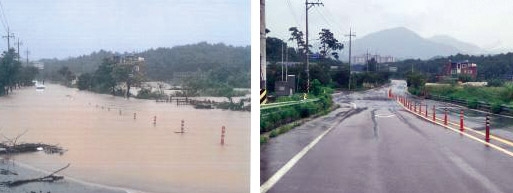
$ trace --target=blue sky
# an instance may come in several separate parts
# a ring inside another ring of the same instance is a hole
[[[169,47],[206,41],[212,43],[217,43],[221,42],[229,45],[240,46],[250,45],[250,0],[244,0],[119,0],[82,0],[78,1],[62,0],[45,0],[7,1],[2,2],[5,17],[11,30],[23,43],[20,49],[24,50],[28,47],[31,59],[50,58],[63,58],[87,54],[101,49],[120,52],[136,52],[159,47]],[[0,43],[0,49],[6,50],[6,40],[4,37]],[[1,25],[1,34],[6,35],[6,28]]]

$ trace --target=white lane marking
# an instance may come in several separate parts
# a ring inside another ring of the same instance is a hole
[[[263,184],[260,187],[260,191],[261,193],[265,193],[275,185],[296,163],[311,149],[329,132],[340,122],[337,122],[328,129],[325,131],[309,144],[305,147],[298,153],[292,158],[281,168],[270,178]]]
[[[378,114],[374,116],[376,117],[383,118],[388,118],[396,116],[393,114]]]
[[[491,180],[484,175],[482,174],[465,161],[465,160],[458,156],[454,154],[448,149],[444,146],[441,150],[460,170],[467,174],[471,177],[475,179],[482,184],[485,188],[489,190],[488,192],[501,193],[503,193],[502,192],[498,186],[494,184]]]

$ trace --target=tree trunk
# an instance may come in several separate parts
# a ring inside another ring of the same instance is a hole
[[[125,92],[125,97],[128,98],[130,97],[130,89],[131,85],[129,81],[126,82],[127,87],[126,94]]]

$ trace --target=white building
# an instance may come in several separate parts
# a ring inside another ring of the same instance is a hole
[[[395,58],[391,56],[372,55],[370,54],[364,54],[357,56],[353,56],[351,62],[353,64],[366,64],[369,59],[370,61],[373,57],[377,62],[378,63],[391,63],[395,62]]]

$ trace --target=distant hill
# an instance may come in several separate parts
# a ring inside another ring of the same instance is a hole
[[[211,70],[221,70],[229,72],[232,75],[242,75],[247,76],[248,85],[249,87],[250,59],[250,46],[240,47],[236,47],[220,43],[216,44],[211,44],[204,42],[200,43],[180,46],[176,46],[171,48],[162,48],[152,49],[138,53],[129,53],[145,58],[145,65],[146,77],[151,80],[172,80],[174,72],[193,72],[198,71],[207,72]],[[120,53],[115,53],[102,50],[86,55],[61,60],[55,59],[45,59],[39,60],[45,64],[45,69],[43,73],[48,77],[55,76],[57,71],[63,66],[68,66],[74,74],[89,73],[94,72],[101,63],[103,59],[116,55],[120,55]]]
[[[480,50],[477,46],[459,41],[453,38],[446,36],[437,36],[428,39],[420,36],[414,32],[404,27],[388,29],[369,34],[355,40],[352,47],[353,56],[365,54],[368,50],[371,54],[390,55],[399,59],[427,59],[439,56],[447,56],[470,51],[474,52],[475,51],[479,52]],[[341,58],[347,58],[347,56]]]
[[[459,50],[461,54],[483,54],[485,51],[479,47],[473,44],[467,43],[446,35],[436,35],[428,39],[429,40],[437,43],[444,44],[448,46],[451,46],[458,49]]]

